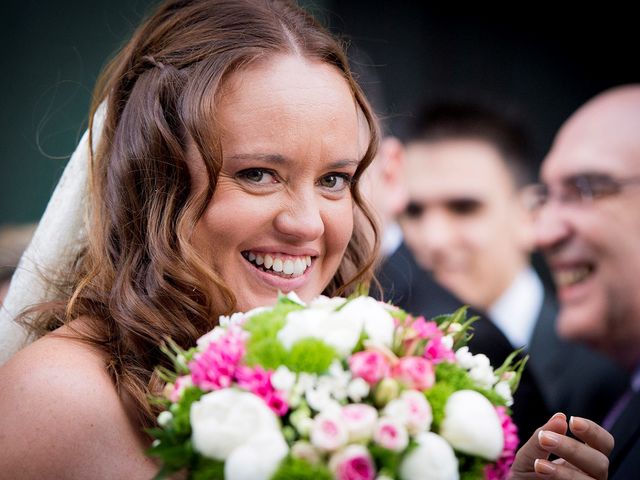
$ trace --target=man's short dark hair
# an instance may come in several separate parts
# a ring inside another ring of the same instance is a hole
[[[517,187],[520,187],[535,180],[536,172],[532,151],[532,143],[526,128],[519,119],[482,104],[468,101],[441,101],[424,105],[410,123],[405,140],[406,143],[419,142],[432,143],[445,140],[472,139],[484,141],[496,148],[504,160]]]

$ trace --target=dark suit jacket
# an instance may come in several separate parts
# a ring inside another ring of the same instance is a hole
[[[374,290],[372,294],[383,298],[411,313],[429,318],[440,314],[451,313],[463,305],[457,298],[437,284],[431,275],[418,266],[406,246],[402,244],[381,266],[377,275],[382,291]],[[518,427],[521,443],[527,440],[536,429],[547,421],[550,415],[537,382],[527,367],[524,372],[519,388],[514,396],[513,419]],[[491,360],[491,364],[496,368],[500,366],[506,358],[514,349],[499,329],[482,314],[479,319],[473,324],[474,334],[469,346],[473,353],[484,353]],[[470,314],[480,314],[471,310]]]
[[[640,478],[640,393],[635,393],[614,425],[611,432],[615,440],[615,446],[613,451],[610,456],[609,480],[632,480]]]
[[[547,404],[553,412],[562,411],[569,416],[574,415],[588,418],[600,423],[615,402],[624,392],[629,384],[628,374],[618,367],[606,357],[579,344],[559,339],[555,327],[558,308],[556,300],[552,294],[545,292],[544,302],[530,341],[528,351],[531,370],[541,388]]]

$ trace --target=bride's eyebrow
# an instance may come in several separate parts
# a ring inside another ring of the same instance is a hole
[[[286,166],[295,164],[295,160],[289,158],[280,154],[253,153],[251,154],[236,154],[225,157],[226,160],[236,162],[249,164],[249,163],[257,161]],[[336,169],[351,167],[357,168],[361,160],[347,159],[341,159],[326,165],[327,168]]]

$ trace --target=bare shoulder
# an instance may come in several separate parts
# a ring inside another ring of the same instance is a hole
[[[37,341],[17,354],[0,369],[0,383],[2,390],[0,397],[0,449],[0,470],[10,478],[150,478],[157,470],[152,461],[144,456],[145,443],[136,426],[131,423],[124,407],[106,370],[103,357],[99,352],[76,340],[49,335]]]

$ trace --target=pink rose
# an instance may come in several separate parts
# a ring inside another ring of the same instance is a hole
[[[349,366],[354,376],[362,378],[368,383],[372,385],[389,375],[390,371],[390,367],[387,358],[380,352],[371,350],[367,350],[352,355],[349,359]]]
[[[374,407],[366,404],[349,404],[341,408],[341,415],[348,432],[350,441],[366,441],[372,438],[375,426],[378,418],[377,411]]]
[[[406,406],[406,411],[405,426],[411,435],[416,435],[424,431],[429,430],[433,419],[432,409],[425,396],[422,392],[415,390],[407,390],[401,394],[400,399]]]
[[[372,458],[367,449],[363,445],[353,444],[332,456],[329,466],[334,475],[337,480],[374,480],[376,473],[375,466]]]
[[[311,428],[310,439],[312,445],[320,450],[329,452],[334,451],[344,446],[348,441],[348,433],[347,429],[339,415],[333,415],[326,413],[321,413],[313,419],[313,423]]]
[[[379,445],[386,449],[398,452],[402,451],[407,447],[409,440],[408,432],[404,426],[400,421],[387,417],[381,417],[378,422],[374,434],[374,441]]]
[[[393,367],[393,377],[410,389],[425,390],[433,386],[435,379],[435,373],[431,362],[424,358],[413,356],[399,358],[399,362]]]

